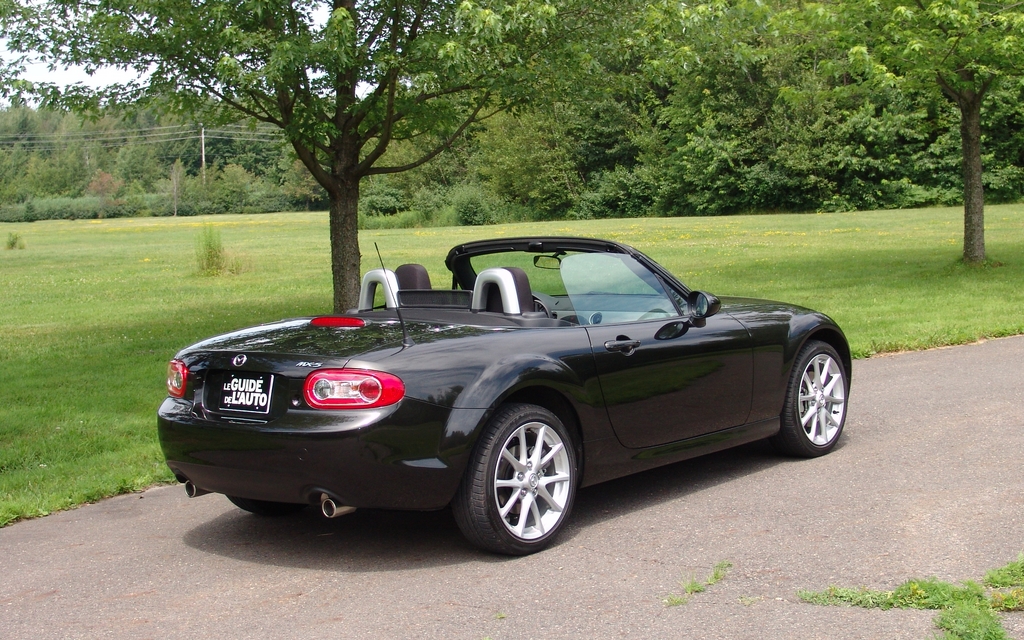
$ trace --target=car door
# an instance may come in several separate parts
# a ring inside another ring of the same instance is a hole
[[[752,392],[752,355],[750,335],[740,323],[722,311],[708,318],[704,327],[686,325],[673,296],[668,295],[661,280],[629,256],[613,254],[584,254],[564,259],[561,268],[566,287],[580,321],[588,332],[610,421],[621,444],[634,449],[669,443],[744,424],[750,412]]]

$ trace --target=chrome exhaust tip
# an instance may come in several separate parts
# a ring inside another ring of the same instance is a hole
[[[328,495],[324,493],[325,494],[321,494],[321,513],[327,518],[333,518],[349,514],[355,511],[357,509],[351,506],[339,505]]]
[[[211,493],[210,491],[205,490],[198,487],[191,481],[186,481],[184,484],[186,494],[189,498],[193,498]]]

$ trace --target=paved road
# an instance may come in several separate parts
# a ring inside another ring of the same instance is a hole
[[[832,455],[805,462],[780,458],[760,443],[582,490],[570,526],[553,548],[532,557],[509,559],[480,554],[463,541],[449,513],[410,514],[363,511],[331,521],[310,513],[284,520],[261,519],[237,510],[218,494],[187,500],[180,487],[163,487],[0,529],[0,638],[366,637],[521,638],[699,637],[708,638],[929,638],[933,612],[817,607],[800,602],[795,591],[836,585],[891,588],[911,577],[936,576],[945,580],[980,579],[986,570],[1015,559],[1024,547],[1024,374],[1024,338],[1010,338],[969,346],[856,361],[846,434]],[[704,576],[722,559],[734,565],[725,580],[680,606],[666,607],[661,598],[681,591],[680,579]],[[1011,635],[1024,640],[1024,614],[1008,614],[1003,621]]]

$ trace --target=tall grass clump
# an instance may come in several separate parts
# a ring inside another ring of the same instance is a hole
[[[207,225],[202,228],[197,237],[196,246],[196,257],[199,274],[211,276],[217,275],[224,271],[226,266],[226,258],[219,231],[211,225]]]
[[[199,233],[196,240],[196,261],[199,275],[208,276],[216,276],[225,273],[236,275],[251,270],[251,261],[243,254],[239,254],[226,250],[223,246],[219,231],[212,225],[205,225]]]
[[[5,249],[9,250],[18,249],[24,249],[25,245],[24,241],[20,234],[12,232],[8,234],[8,237],[5,243]]]

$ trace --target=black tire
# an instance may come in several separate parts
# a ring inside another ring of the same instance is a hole
[[[554,414],[539,406],[527,404],[509,404],[500,407],[488,423],[475,446],[473,455],[452,503],[453,514],[464,535],[471,543],[485,550],[508,555],[526,555],[542,550],[551,543],[569,517],[578,484],[578,467],[575,445],[570,433]],[[513,463],[501,454],[506,448],[517,462]],[[537,452],[536,443],[542,435],[545,442]],[[500,510],[503,506],[508,510],[504,517]]]
[[[269,517],[277,517],[289,515],[300,512],[305,509],[308,505],[304,504],[275,502],[258,500],[244,498],[231,496],[225,496],[235,505],[244,510],[257,515]]]
[[[798,354],[791,372],[782,413],[780,417],[781,427],[779,433],[768,439],[776,451],[784,454],[809,458],[827,454],[836,446],[845,424],[848,377],[842,359],[831,345],[820,341],[812,340],[806,343]]]

